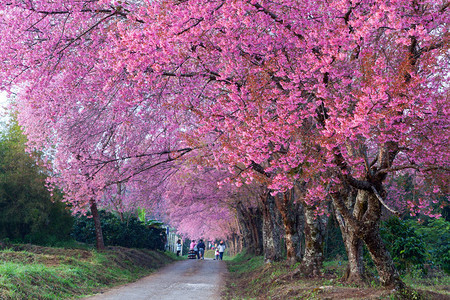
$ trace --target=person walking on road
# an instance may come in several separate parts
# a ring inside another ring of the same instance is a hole
[[[177,256],[180,256],[182,249],[181,239],[178,239],[176,246]]]
[[[188,254],[188,258],[191,259],[196,259],[197,257],[196,247],[196,243],[195,240],[192,240],[190,244],[190,249]]]
[[[201,238],[198,244],[197,243],[198,251],[199,255],[198,256],[199,259],[204,259],[205,245],[202,239]]]
[[[194,246],[194,248],[195,254],[197,259],[199,259],[199,257],[198,244],[197,242]]]
[[[218,244],[219,256],[220,260],[223,260],[223,255],[226,248],[226,247],[223,241],[220,241],[219,246]]]
[[[220,255],[218,247],[216,247],[215,252],[215,259],[213,260],[219,260],[219,255]]]

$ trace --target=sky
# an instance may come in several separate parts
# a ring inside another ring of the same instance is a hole
[[[8,112],[6,107],[8,102],[7,97],[5,92],[1,92],[0,90],[0,129],[3,129],[3,123],[5,123],[8,121],[7,112]]]

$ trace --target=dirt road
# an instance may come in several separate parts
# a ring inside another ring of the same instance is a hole
[[[188,260],[176,262],[164,268],[159,270],[155,273],[136,282],[108,290],[107,292],[83,299],[102,300],[110,300],[114,299],[121,300],[149,299],[168,300],[199,299],[220,299],[220,291],[223,286],[224,276],[227,272],[225,262],[208,259],[203,260]]]

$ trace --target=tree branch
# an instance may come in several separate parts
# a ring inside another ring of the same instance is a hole
[[[78,40],[80,40],[83,36],[87,34],[95,28],[104,21],[113,16],[117,14],[116,12],[113,13],[103,18],[96,23],[87,30],[81,34],[71,41],[59,51],[58,50],[58,54],[62,54],[61,53],[75,42]]]
[[[257,172],[267,177],[268,178],[269,178],[272,176],[268,173],[267,173],[261,165],[256,163],[253,161],[251,161],[250,167]]]
[[[398,216],[402,215],[397,211],[394,210],[387,206],[383,199],[379,194],[374,186],[371,186],[372,190],[376,196],[377,198],[384,207],[389,211],[397,216]]]
[[[372,186],[369,182],[360,180],[358,180],[351,175],[350,174],[350,169],[344,159],[340,151],[336,146],[333,150],[336,165],[340,168],[343,179],[349,184],[355,188],[363,190],[370,191]]]
[[[416,164],[412,164],[408,165],[393,167],[381,169],[377,171],[377,174],[386,174],[386,173],[398,171],[408,169],[414,169],[423,172],[434,170],[443,170],[449,172],[450,172],[450,168],[449,167],[441,166],[434,166],[422,167]]]
[[[258,3],[252,3],[252,1],[247,1],[247,3],[255,7],[257,10],[262,12],[266,14],[276,22],[282,25],[291,32],[298,38],[301,40],[304,40],[304,37],[302,35],[295,32],[290,24],[285,24],[285,21],[277,16],[277,15],[270,11],[265,8]]]

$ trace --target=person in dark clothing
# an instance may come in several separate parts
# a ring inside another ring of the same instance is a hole
[[[197,244],[199,256],[197,257],[200,259],[204,259],[204,257],[205,247],[206,247],[202,239],[201,238],[198,244]]]

